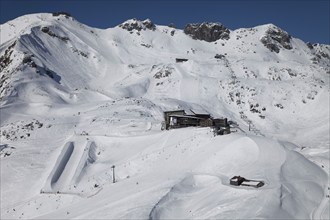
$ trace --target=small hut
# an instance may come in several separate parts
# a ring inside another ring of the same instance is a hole
[[[230,184],[233,185],[238,186],[242,184],[243,182],[244,180],[245,182],[245,178],[240,176],[235,176],[230,179]]]
[[[188,61],[188,59],[182,58],[176,58],[176,63],[180,63]]]
[[[230,179],[230,185],[239,186],[247,186],[257,188],[264,186],[264,181],[257,180],[253,180],[247,179],[243,177],[239,176],[235,176]]]

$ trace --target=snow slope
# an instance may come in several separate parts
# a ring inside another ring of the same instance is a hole
[[[329,93],[330,45],[308,44],[294,37],[285,43],[276,33],[286,36],[286,32],[271,24],[244,29],[230,30],[229,39],[222,39],[212,42],[194,39],[178,29],[154,24],[149,20],[140,21],[131,19],[113,28],[102,30],[86,26],[68,15],[34,14],[20,17],[1,25],[0,65],[1,155],[1,219],[21,218],[138,219],[199,219],[212,218],[221,219],[236,218],[329,219],[329,138]],[[215,117],[226,117],[239,125],[231,135],[214,137],[211,128],[189,128],[166,131],[160,131],[164,111],[175,109],[195,110],[209,113]],[[265,186],[257,189],[248,187],[236,187],[229,185],[229,179],[235,175],[265,181]],[[112,183],[111,165],[115,165],[116,183]],[[187,58],[187,62],[177,63],[175,58]],[[279,47],[278,53],[269,49]]]

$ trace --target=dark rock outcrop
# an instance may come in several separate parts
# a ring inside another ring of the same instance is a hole
[[[41,27],[41,28],[40,30],[44,33],[48,34],[49,36],[57,38],[65,42],[65,43],[70,39],[67,37],[56,35],[52,30],[51,31],[49,27],[45,26],[46,27]]]
[[[13,48],[15,47],[16,43],[16,41],[10,45],[5,51],[5,52],[0,58],[0,72],[2,72],[12,61],[11,56],[13,52]]]
[[[150,19],[147,19],[142,22],[143,24],[146,28],[147,29],[152,30],[152,31],[156,30],[156,26],[155,25]]]
[[[311,51],[314,56],[312,59],[313,63],[316,64],[322,64],[328,68],[330,67],[330,47],[329,45],[314,43],[316,44],[309,44],[312,45],[307,47],[309,47]],[[328,72],[330,73],[330,69]]]
[[[45,33],[49,33],[50,31],[49,27],[43,27],[42,26],[41,31]]]
[[[225,57],[225,55],[220,54],[216,54],[214,58],[219,59],[224,59]]]
[[[66,17],[66,18],[71,17],[71,14],[70,14],[66,12],[54,12],[51,14],[55,17],[62,15]]]
[[[227,28],[223,25],[219,23],[214,23],[202,22],[204,23],[188,24],[186,25],[184,29],[184,33],[190,36],[194,39],[207,41],[208,42],[212,42],[216,41],[220,39],[227,40],[230,38],[230,32],[228,28]]]
[[[312,44],[313,43],[307,42],[306,44],[308,48],[312,50],[313,48],[314,50],[314,48]]]
[[[25,54],[24,59],[23,57],[22,63],[27,65],[33,68],[37,68],[37,67],[36,63],[31,59],[35,56],[32,54]]]
[[[140,21],[134,18],[134,19],[126,21],[118,26],[128,31],[132,31],[135,30],[139,31],[149,29],[147,30],[152,30],[152,31],[156,30],[156,27],[154,23],[149,19],[143,20],[145,21]]]
[[[275,26],[271,26],[265,33],[265,37],[264,35],[260,40],[263,44],[266,47],[272,52],[280,53],[279,52],[281,47],[289,50],[292,49],[291,42],[290,43],[291,37],[288,33],[281,29]]]

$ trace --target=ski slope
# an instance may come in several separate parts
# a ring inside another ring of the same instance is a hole
[[[310,45],[293,36],[289,41],[290,50],[279,44],[279,52],[270,51],[261,41],[270,31],[279,30],[273,23],[255,27],[230,30],[229,39],[220,39],[214,42],[193,39],[181,30],[161,25],[151,26],[150,20],[140,21],[131,19],[115,27],[103,30],[89,27],[68,16],[43,13],[23,16],[1,25],[1,44],[0,48],[1,66],[0,108],[1,112],[0,158],[1,170],[1,218],[6,219],[182,219],[244,219],[249,218],[274,219],[330,219],[329,196],[330,192],[329,173],[329,120],[329,84],[330,52],[329,45],[314,44]],[[215,136],[210,128],[189,128],[161,131],[164,111],[178,109],[209,113],[214,117],[226,117],[239,126],[233,127],[231,135]],[[229,185],[229,179],[237,175],[266,182],[262,188]],[[186,58],[186,62],[178,63],[175,58]],[[110,168],[115,164],[115,177]],[[132,27],[136,29],[128,30],[122,27]]]

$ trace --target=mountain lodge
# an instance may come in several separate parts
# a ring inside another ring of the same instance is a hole
[[[173,111],[165,111],[164,114],[164,122],[162,130],[163,129],[167,129],[165,130],[187,127],[213,127],[215,130],[216,134],[221,135],[230,133],[230,127],[228,123],[227,118],[220,118],[216,119],[212,118],[210,114],[204,113],[197,113],[192,110],[190,110],[191,114],[187,114],[184,110],[177,110]]]

